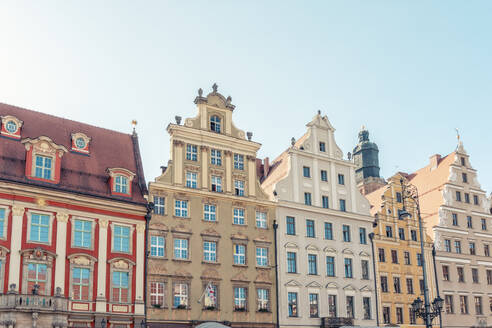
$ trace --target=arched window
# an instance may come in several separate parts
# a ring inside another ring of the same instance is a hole
[[[215,132],[220,133],[221,129],[221,120],[218,116],[214,115],[210,117],[210,127],[211,131]]]

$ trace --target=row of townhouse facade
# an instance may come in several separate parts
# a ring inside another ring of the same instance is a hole
[[[448,157],[432,156],[429,165],[411,174],[399,172],[386,180],[379,176],[378,146],[369,141],[369,132],[362,127],[356,148],[345,156],[335,140],[335,129],[320,111],[306,125],[306,132],[298,139],[292,138],[290,145],[273,161],[257,159],[261,144],[251,139],[253,134],[237,128],[232,119],[235,108],[230,97],[223,97],[215,83],[206,96],[200,88],[194,101],[198,115],[183,120],[180,116],[166,127],[170,137],[170,158],[160,175],[146,185],[136,132],[125,134],[0,103],[0,301],[0,327],[243,327],[248,328],[374,326],[426,327],[411,306],[427,287],[431,300],[440,295],[445,301],[441,322],[444,327],[486,327],[492,325],[492,262],[490,258],[491,227],[490,200],[480,186],[462,143]],[[418,187],[424,233],[419,235],[418,204],[404,193],[409,184]],[[424,254],[420,248],[421,237],[424,243]],[[432,326],[440,326],[437,317]]]

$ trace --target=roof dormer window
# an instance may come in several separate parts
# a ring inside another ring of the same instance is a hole
[[[2,116],[1,119],[1,135],[10,138],[16,139],[20,139],[21,138],[20,131],[23,124],[23,121],[20,120],[13,116]]]
[[[210,127],[211,131],[218,133],[222,132],[221,131],[221,120],[219,116],[215,115],[212,115],[210,119]]]
[[[26,174],[27,178],[52,183],[59,183],[61,167],[61,159],[63,155],[68,150],[63,146],[55,144],[50,138],[43,136],[34,139],[26,138],[21,141],[25,146],[27,152],[26,155]]]
[[[82,133],[74,133],[70,136],[72,136],[72,149],[71,147],[72,152],[80,153],[85,154],[89,154],[89,144],[91,140],[88,136]]]
[[[39,155],[35,155],[35,177],[43,179],[50,180],[52,176],[52,167],[53,169],[52,161],[53,161],[52,157],[43,156]]]
[[[131,184],[133,179],[135,175],[134,173],[126,169],[122,168],[109,168],[108,171],[110,178],[111,193],[114,195],[127,196],[131,196]]]
[[[119,175],[115,177],[115,191],[118,193],[122,193],[127,194],[128,192],[128,178],[124,176]]]

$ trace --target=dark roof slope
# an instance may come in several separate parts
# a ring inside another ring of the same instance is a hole
[[[23,121],[21,132],[21,137],[34,139],[41,136],[49,137],[54,142],[59,145],[63,145],[69,151],[62,156],[61,164],[60,183],[56,185],[30,180],[25,177],[26,149],[20,141],[7,138],[0,138],[0,179],[41,186],[65,191],[140,203],[146,202],[143,196],[147,192],[138,145],[138,138],[136,134],[130,135],[38,112],[0,103],[0,116],[11,115]],[[136,174],[132,184],[132,198],[112,196],[110,192],[108,168],[125,168]],[[79,132],[86,134],[91,140],[89,145],[90,155],[86,155],[70,152],[71,146],[71,134]]]

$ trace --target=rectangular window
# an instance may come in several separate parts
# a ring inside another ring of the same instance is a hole
[[[345,258],[344,261],[345,277],[348,278],[353,278],[352,260],[353,259],[347,258]]]
[[[485,244],[484,245],[484,256],[490,257],[490,252],[489,245]]]
[[[385,261],[385,252],[384,248],[378,248],[378,254],[379,262],[384,263]]]
[[[445,281],[450,281],[449,271],[449,267],[447,265],[443,265],[442,267],[443,279]]]
[[[344,182],[344,175],[342,174],[338,174],[338,184],[342,185],[346,184]]]
[[[328,295],[328,316],[331,317],[337,317],[337,308],[336,295]]]
[[[487,230],[487,228],[486,219],[482,218],[481,221],[481,229],[483,230]]]
[[[461,201],[461,192],[460,191],[456,191],[456,201],[462,202]]]
[[[319,316],[319,305],[318,294],[314,293],[310,293],[309,296],[310,313],[310,317],[315,318]]]
[[[455,246],[455,251],[456,253],[461,254],[461,243],[460,241],[456,241],[454,242]]]
[[[453,314],[454,312],[453,295],[445,295],[445,313],[448,314]]]
[[[399,239],[401,240],[405,240],[405,232],[404,228],[400,228],[398,229],[399,235]]]
[[[422,279],[420,279],[419,282],[420,293],[423,294],[424,294],[424,280]]]
[[[452,213],[452,225],[454,226],[458,226],[458,215],[456,213]]]
[[[354,297],[352,296],[346,296],[346,309],[347,317],[350,318],[354,318]]]
[[[487,283],[488,285],[492,285],[492,270],[486,270]]]
[[[322,207],[325,208],[329,208],[329,200],[328,196],[322,196]]]
[[[210,154],[210,158],[212,166],[213,165],[221,166],[222,162],[222,160],[221,151],[216,149],[211,149]]]
[[[240,170],[244,170],[244,155],[238,154],[234,154],[234,169]]]
[[[187,144],[186,151],[186,159],[189,160],[193,161],[197,161],[197,146],[195,145]]]
[[[397,264],[398,264],[398,254],[397,250],[391,250],[391,253],[392,263]]]
[[[287,252],[287,272],[290,273],[297,273],[297,264],[296,255],[298,255],[294,252]]]
[[[240,180],[234,180],[235,191],[235,195],[238,196],[244,196],[244,181]]]
[[[327,276],[332,277],[336,276],[335,275],[335,258],[331,256],[327,256],[326,259],[326,263],[327,269],[326,267],[327,272]]]
[[[447,252],[451,252],[451,241],[448,239],[443,240],[445,241],[445,251]]]
[[[289,235],[294,235],[296,234],[295,223],[295,219],[296,218],[287,216],[286,219],[286,225],[287,231],[285,232]]]
[[[483,315],[482,302],[482,297],[478,296],[476,296],[474,297],[475,305],[475,314],[478,315]]]
[[[203,243],[203,257],[205,262],[216,262],[217,260],[217,242],[205,241]]]
[[[393,277],[394,288],[394,292],[398,294],[402,293],[401,292],[400,282],[400,278],[398,277]]]
[[[188,217],[188,201],[180,200],[175,200],[175,216],[180,217]]]
[[[305,166],[303,168],[303,176],[307,178],[310,178],[310,168]]]
[[[187,239],[174,239],[174,258],[177,259],[188,259],[188,243],[189,243]]]
[[[151,236],[150,255],[156,257],[164,257],[165,245],[165,240],[163,236]]]
[[[468,193],[464,193],[465,204],[466,203],[470,203],[470,198]]]
[[[256,211],[256,227],[264,229],[268,228],[267,227],[267,216],[266,212],[260,212]]]
[[[115,225],[114,227],[113,234],[114,232],[113,241],[113,246],[114,244],[113,250],[117,252],[121,252],[128,253],[130,252],[130,227],[124,226]]]
[[[165,198],[163,197],[155,196],[153,197],[154,201],[154,214],[160,215],[164,215],[165,213]]]
[[[218,298],[219,295],[218,290],[218,286],[211,283],[208,283],[205,287],[205,294],[204,299],[203,306],[205,310],[211,310],[218,309],[218,303],[219,305]]]
[[[472,279],[473,283],[477,283],[478,285],[479,281],[479,278],[478,269],[474,268],[471,269],[472,275]]]
[[[461,295],[460,296],[460,313],[463,314],[468,314],[468,303],[467,296]]]
[[[74,267],[72,271],[72,285],[73,293],[72,300],[83,300],[88,301],[89,299],[90,274],[90,269],[86,268],[82,268]]]
[[[121,176],[116,176],[115,179],[115,192],[127,194],[128,192],[128,181],[127,177]]]
[[[204,204],[204,220],[206,221],[210,221],[215,222],[216,220],[216,205],[210,204]]]
[[[311,238],[315,238],[315,225],[314,220],[311,220],[307,219],[306,222],[306,236]]]
[[[398,203],[402,203],[402,194],[400,192],[396,192],[396,200]]]
[[[390,307],[388,307],[384,306],[383,309],[383,323],[388,324],[390,323]]]
[[[475,244],[474,242],[470,242],[469,245],[470,256],[471,255],[475,255],[476,253]]]
[[[45,179],[51,179],[52,165],[52,158],[38,155],[36,155],[35,158],[35,177]]]
[[[258,288],[257,291],[258,311],[261,312],[269,312],[270,307],[269,297],[269,290],[264,288]]]
[[[38,214],[33,213],[31,216],[30,239],[30,241],[37,242],[46,243],[50,242],[49,241],[50,217],[48,215]]]
[[[467,183],[468,182],[467,175],[466,173],[462,173],[462,179],[463,183]]]
[[[369,262],[366,260],[361,260],[361,265],[362,279],[367,280],[369,280]]]
[[[417,234],[416,230],[411,230],[411,240],[413,241],[417,241]]]
[[[235,265],[245,265],[246,263],[246,246],[244,245],[238,244],[234,244],[233,248],[234,248],[233,260]]]
[[[464,282],[465,280],[464,275],[464,271],[463,267],[457,267],[458,282]]]
[[[4,235],[5,217],[5,209],[1,208],[0,209],[0,237],[5,237]]]
[[[298,315],[298,308],[297,295],[299,295],[295,292],[288,292],[288,313],[289,317],[297,317]]]
[[[473,228],[472,218],[471,216],[467,216],[467,227],[469,228]]]
[[[222,192],[222,180],[220,176],[211,176],[211,191],[214,192]]]
[[[234,290],[234,310],[237,311],[246,311],[247,307],[247,299],[246,288],[244,287],[235,287]]]
[[[44,295],[46,290],[46,285],[48,277],[47,276],[47,265],[38,263],[29,263],[28,266],[27,283],[28,281],[28,291],[33,290],[35,284],[39,285],[39,291],[41,295]]]
[[[176,283],[174,284],[173,293],[173,306],[174,308],[185,309],[188,307],[188,284],[184,283]]]
[[[407,293],[410,294],[414,294],[413,284],[413,280],[412,278],[408,278],[406,279],[407,289]]]
[[[151,305],[163,306],[164,304],[164,292],[165,290],[164,283],[160,282],[151,282],[150,285],[150,295]]]
[[[325,152],[326,150],[326,146],[324,142],[319,142],[319,149],[321,152]]]
[[[359,229],[360,244],[367,244],[367,238],[366,229],[361,227]]]
[[[328,240],[333,240],[333,228],[332,223],[328,222],[325,222],[324,225],[325,239]]]
[[[466,162],[465,163],[465,158],[463,157],[460,158],[461,162],[461,165],[464,166],[465,166]]]
[[[312,203],[311,197],[311,193],[305,192],[304,195],[304,199],[305,205],[311,205]]]
[[[363,297],[363,319],[366,320],[370,320],[371,318],[371,306],[370,297]]]
[[[403,322],[403,308],[399,307],[396,307],[396,318],[397,324],[402,324]]]
[[[91,247],[92,239],[92,223],[91,221],[81,220],[76,219],[75,221],[74,219],[74,247],[90,248]]]
[[[473,195],[474,203],[474,205],[479,205],[479,197],[477,195]]]
[[[264,267],[268,266],[268,248],[262,247],[256,247],[256,265],[260,267]]]
[[[423,264],[422,258],[422,254],[421,253],[417,253],[416,256],[417,260],[417,264],[418,266],[422,266]]]
[[[308,254],[308,274],[312,275],[316,275],[318,274],[317,267],[317,256],[313,254]]]
[[[119,303],[129,303],[129,272],[113,271],[112,284],[112,301]]]
[[[386,237],[391,238],[393,238],[392,229],[392,227],[391,226],[387,226],[385,227],[386,231]]]
[[[320,173],[321,179],[321,181],[327,182],[328,181],[327,176],[327,171],[325,170],[321,170],[321,175]]]
[[[341,211],[345,212],[346,210],[346,200],[344,199],[339,199],[340,211]]]
[[[388,292],[388,285],[387,278],[386,276],[382,276],[380,277],[381,287],[381,291],[384,292]]]
[[[345,242],[349,242],[351,241],[350,230],[350,226],[348,225],[343,225],[342,228],[343,241]]]
[[[411,261],[410,254],[408,251],[405,251],[404,254],[404,264],[407,265],[411,265]]]
[[[240,208],[234,208],[233,213],[233,223],[237,225],[243,225],[245,224],[244,209]]]

